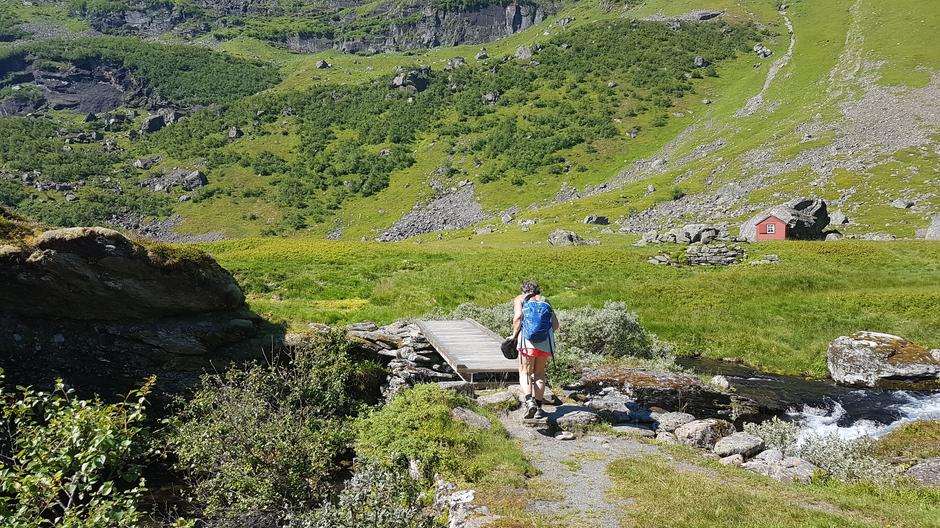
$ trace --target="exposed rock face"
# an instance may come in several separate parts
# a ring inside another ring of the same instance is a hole
[[[940,214],[938,214],[933,216],[930,226],[926,229],[925,238],[928,240],[940,240]]]
[[[390,84],[390,88],[402,89],[414,93],[424,91],[427,87],[430,80],[431,70],[427,67],[423,67],[418,69],[405,71],[397,74],[392,80]]]
[[[689,224],[684,226],[676,228],[660,233],[653,231],[646,232],[641,239],[635,245],[642,246],[650,244],[666,243],[683,244],[701,243],[706,244],[714,241],[737,242],[745,242],[745,238],[730,236],[728,224]]]
[[[896,335],[873,332],[859,332],[850,336],[842,336],[831,342],[828,349],[827,364],[831,376],[837,383],[851,386],[897,388],[919,382],[938,384],[940,380],[940,350],[930,351]]]
[[[786,204],[774,207],[757,214],[741,226],[740,235],[747,240],[752,242],[757,240],[757,224],[771,215],[775,216],[784,222],[787,226],[787,238],[802,240],[820,240],[824,238],[824,230],[830,222],[826,201],[819,199],[809,199],[805,198],[791,201]]]
[[[159,100],[147,92],[143,84],[136,80],[125,67],[98,61],[75,61],[63,69],[55,68],[34,61],[28,55],[15,55],[5,60],[6,75],[0,82],[0,89],[9,88],[23,92],[21,86],[32,86],[38,88],[41,98],[23,98],[11,97],[0,103],[0,115],[24,115],[28,113],[49,110],[67,110],[83,113],[102,113],[124,106],[142,106],[146,104],[160,104]]]
[[[679,427],[674,432],[680,443],[693,447],[705,449],[712,449],[719,440],[735,432],[734,425],[725,420],[717,419],[705,419],[703,420],[696,420]]]
[[[200,374],[214,365],[219,369],[232,360],[260,355],[261,343],[249,343],[265,325],[245,307],[243,294],[231,275],[204,254],[144,248],[115,231],[101,228],[71,228],[43,232],[34,243],[6,247],[0,254],[0,358],[12,381],[43,384],[59,375],[79,389],[98,392],[107,397],[130,390],[151,373],[157,376],[157,397],[182,391],[194,385]]]

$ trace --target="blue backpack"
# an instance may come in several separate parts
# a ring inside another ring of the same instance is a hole
[[[538,342],[548,340],[552,328],[552,319],[553,311],[551,305],[545,300],[534,301],[529,298],[523,302],[523,334],[526,339],[533,342]]]

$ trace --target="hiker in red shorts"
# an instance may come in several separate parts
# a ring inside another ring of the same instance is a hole
[[[554,333],[559,327],[559,322],[548,300],[542,294],[536,281],[526,281],[521,288],[521,294],[514,299],[513,335],[516,340],[519,357],[519,375],[520,383],[525,400],[524,419],[545,418],[542,408],[546,379],[546,366],[556,349]]]

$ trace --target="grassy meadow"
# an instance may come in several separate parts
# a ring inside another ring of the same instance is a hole
[[[676,250],[670,246],[633,247],[626,236],[610,235],[597,247],[554,248],[538,242],[490,242],[485,238],[388,244],[335,242],[304,239],[246,239],[200,245],[233,273],[246,291],[251,307],[263,316],[298,327],[310,322],[340,323],[370,319],[381,323],[452,309],[465,301],[494,306],[515,296],[520,281],[531,276],[540,281],[547,296],[559,307],[600,306],[607,300],[623,300],[639,314],[641,323],[684,354],[700,354],[715,358],[737,358],[755,366],[784,373],[824,375],[826,346],[835,337],[860,330],[875,330],[902,335],[929,347],[940,347],[935,331],[940,322],[940,243],[905,241],[890,242],[846,241],[835,243],[786,242],[754,244],[746,247],[751,260],[773,252],[781,257],[779,265],[743,265],[713,269],[659,267],[645,262],[653,253]]]

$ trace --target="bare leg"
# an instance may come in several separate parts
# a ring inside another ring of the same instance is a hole
[[[540,402],[544,401],[544,396],[546,381],[546,368],[549,357],[535,357],[529,361],[534,364],[533,373],[532,373],[534,384],[533,395],[536,400]]]
[[[532,394],[531,378],[529,372],[530,365],[532,364],[532,360],[528,360],[520,353],[519,360],[519,381],[523,397],[528,396]]]

